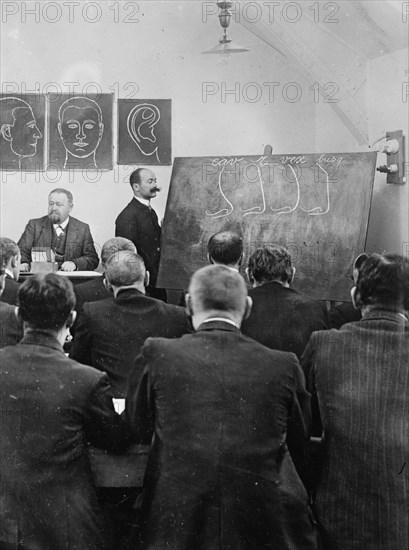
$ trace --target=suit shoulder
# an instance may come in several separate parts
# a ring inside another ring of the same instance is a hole
[[[88,380],[89,382],[97,384],[101,379],[106,378],[106,374],[103,372],[91,366],[80,363],[72,358],[66,357],[65,360],[67,367],[69,367],[72,374],[72,379],[76,376]]]
[[[85,229],[89,228],[89,224],[78,219],[74,217],[70,216],[70,223],[71,223],[79,228],[83,228]]]

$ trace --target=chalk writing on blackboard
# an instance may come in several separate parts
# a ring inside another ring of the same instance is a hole
[[[223,200],[226,204],[224,207],[214,212],[205,211],[206,216],[215,219],[228,216],[233,213],[235,206],[233,198],[229,199],[223,188],[224,179],[226,175],[226,168],[231,168],[238,167],[243,158],[216,158],[210,163],[213,166],[220,169],[218,176],[218,190]],[[282,156],[280,159],[282,170],[289,168],[291,170],[296,188],[296,196],[295,200],[292,204],[276,208],[270,205],[270,210],[278,215],[289,214],[295,211],[300,206],[300,202],[302,198],[302,186],[298,175],[294,167],[301,171],[301,165],[305,165],[307,161],[304,155],[296,156]],[[330,209],[330,178],[328,166],[331,167],[333,172],[337,171],[342,161],[342,157],[326,157],[322,154],[312,168],[316,166],[319,172],[325,174],[325,208],[318,206],[309,209],[301,207],[301,210],[310,216],[321,216],[329,213]],[[247,209],[240,207],[239,210],[243,213],[243,217],[252,214],[263,214],[267,208],[265,193],[265,187],[266,183],[263,179],[261,168],[268,166],[267,157],[264,156],[257,159],[251,166],[255,165],[257,172],[257,182],[260,189],[260,204]],[[230,193],[233,192],[230,185],[224,185],[229,189]],[[327,170],[321,165],[325,163]],[[287,177],[283,179],[290,181]]]
[[[292,171],[296,182],[297,188],[297,199],[295,205],[291,208],[290,206],[286,206],[279,209],[275,209],[271,206],[271,210],[276,212],[280,215],[281,214],[290,213],[296,210],[298,206],[300,199],[300,185],[296,173],[294,169],[291,165],[288,165]]]
[[[159,121],[161,117],[160,112],[157,106],[149,103],[144,103],[135,106],[129,113],[127,120],[127,127],[129,135],[138,148],[141,153],[146,157],[154,156],[159,163],[160,161],[158,151],[157,138],[154,131],[156,125]]]

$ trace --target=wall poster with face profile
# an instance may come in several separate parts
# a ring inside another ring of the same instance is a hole
[[[118,99],[118,164],[160,165],[168,165],[172,163],[171,148],[171,99],[138,99]]]
[[[44,169],[44,146],[45,124],[45,96],[41,94],[26,94],[22,95],[12,94],[0,94],[0,169],[7,171],[25,170],[40,171]]]
[[[48,161],[49,167],[64,170],[109,170],[113,168],[113,144],[112,131],[113,109],[113,94],[78,95],[62,94],[48,94],[49,108],[49,157]]]

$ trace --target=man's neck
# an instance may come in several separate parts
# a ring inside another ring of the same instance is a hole
[[[290,283],[282,281],[283,280],[277,279],[272,279],[274,280],[269,280],[255,281],[253,286],[256,287],[262,286],[266,284],[273,283],[277,283],[284,287],[284,288],[288,288],[290,287]]]
[[[143,283],[135,283],[131,285],[118,286],[118,287],[113,286],[113,291],[115,298],[117,297],[118,293],[124,290],[136,290],[144,294],[145,294],[145,287]]]
[[[139,195],[134,194],[134,198],[140,202],[145,205],[150,206],[150,199],[143,198],[142,196],[137,196]]]
[[[237,316],[232,313],[224,311],[214,310],[209,311],[194,313],[192,317],[192,321],[195,331],[204,323],[209,322],[213,320],[224,321],[228,323],[233,323],[239,329],[241,324],[241,320]]]

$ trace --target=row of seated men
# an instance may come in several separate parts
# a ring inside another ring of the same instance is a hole
[[[18,290],[18,315],[24,326],[23,341],[0,351],[1,457],[0,548],[39,548],[260,549],[308,549],[349,550],[366,549],[399,550],[409,548],[408,482],[409,432],[409,261],[396,254],[375,254],[362,258],[351,294],[354,306],[362,311],[362,319],[344,325],[338,330],[330,330],[325,306],[290,289],[294,273],[289,252],[281,247],[256,249],[249,259],[248,274],[253,287],[249,292],[238,270],[240,238],[230,235],[216,235],[209,244],[211,264],[195,273],[185,298],[187,310],[144,295],[148,274],[132,243],[117,239],[106,242],[107,256],[103,258],[105,293],[81,303],[77,322],[74,290],[68,280],[53,274],[30,277]],[[149,458],[142,490],[133,492],[139,516],[133,539],[111,542],[93,487],[85,446],[86,442],[119,453],[135,443],[144,445]],[[316,400],[318,418],[313,419],[314,428],[323,434],[319,469],[312,471],[307,446],[311,432],[311,397]],[[75,331],[69,358],[64,355],[62,346],[72,325]],[[123,415],[114,413],[112,397],[127,397]]]

